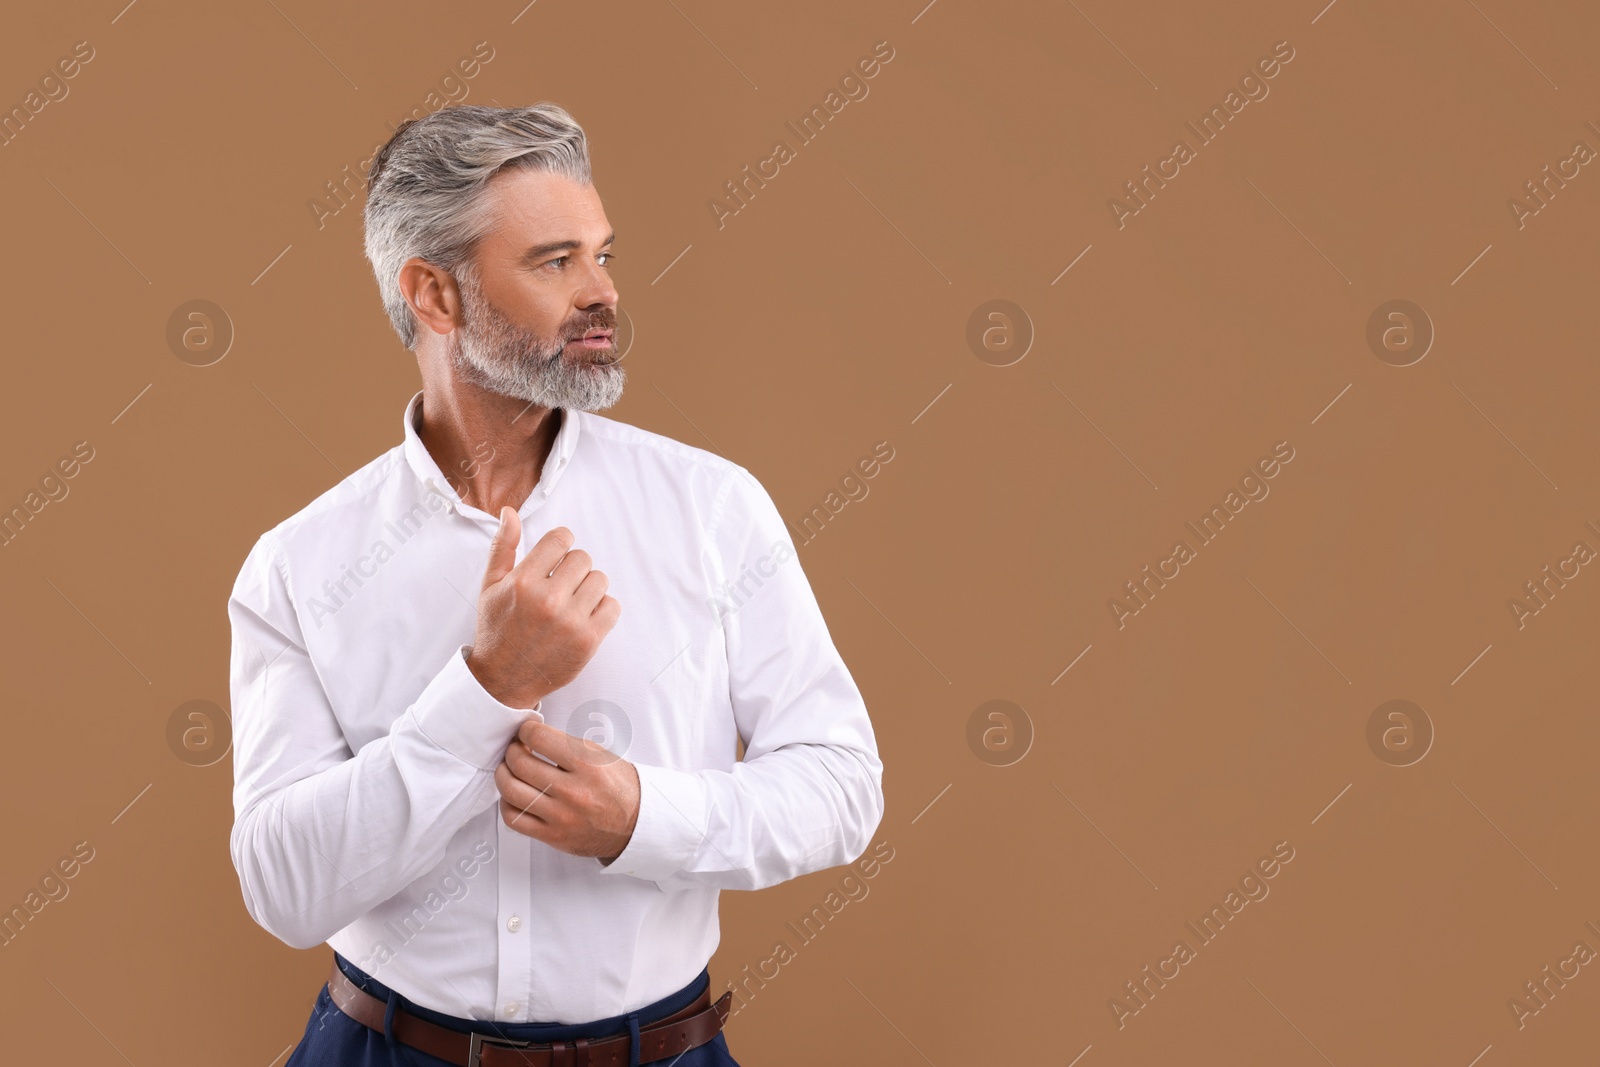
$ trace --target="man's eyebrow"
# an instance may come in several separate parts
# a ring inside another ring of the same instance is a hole
[[[524,254],[524,259],[533,260],[558,251],[567,251],[581,247],[583,243],[575,238],[551,242],[532,247]],[[615,239],[614,231],[601,243],[600,247],[604,247],[613,243]]]

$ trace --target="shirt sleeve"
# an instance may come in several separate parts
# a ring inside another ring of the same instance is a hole
[[[295,949],[317,946],[441,862],[450,838],[472,817],[498,801],[492,775],[521,722],[539,711],[507,707],[482,688],[466,664],[467,645],[456,650],[410,706],[400,711],[387,734],[352,752],[310,657],[290,591],[288,572],[270,532],[257,542],[237,578],[227,607],[231,627],[230,688],[234,742],[234,823],[229,844],[248,912],[257,923]]]
[[[769,495],[747,470],[736,466],[722,487],[710,519],[707,551],[718,588],[712,594],[725,640],[733,714],[745,747],[744,759],[729,770],[684,770],[636,763],[641,789],[639,813],[629,844],[602,872],[654,880],[663,889],[698,887],[754,890],[856,859],[864,852],[883,814],[882,766],[863,697],[833,643],[784,521]],[[730,577],[749,595],[725,596]]]

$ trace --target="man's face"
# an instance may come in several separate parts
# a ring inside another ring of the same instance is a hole
[[[620,397],[626,375],[619,363],[615,338],[617,293],[606,268],[613,234],[594,187],[553,174],[519,169],[495,177],[485,194],[492,230],[479,242],[473,267],[457,272],[462,301],[462,324],[446,338],[448,357],[458,378],[479,387],[545,407],[592,411],[612,406]]]

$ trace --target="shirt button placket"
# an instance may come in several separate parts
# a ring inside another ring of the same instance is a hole
[[[502,1014],[507,1019],[522,1019],[531,998],[532,966],[532,946],[530,940],[520,935],[524,922],[522,916],[532,904],[530,879],[532,839],[510,828],[496,815],[499,851],[498,876],[498,907],[501,931],[498,937],[498,984]]]

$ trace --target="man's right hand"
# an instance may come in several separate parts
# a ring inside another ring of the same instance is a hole
[[[513,565],[521,534],[520,519],[515,509],[504,507],[500,514],[500,526],[492,541],[479,599],[475,640],[466,663],[485,690],[506,706],[530,709],[550,693],[570,683],[592,657],[620,615],[620,604],[607,594],[608,580],[602,572],[591,569],[592,559],[586,551],[572,549],[574,535],[567,527],[552,528],[532,547],[522,561]]]

